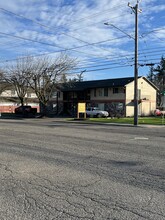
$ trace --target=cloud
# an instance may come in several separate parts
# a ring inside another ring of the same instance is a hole
[[[134,50],[134,40],[129,38],[124,32],[130,35],[134,36],[135,20],[135,16],[131,9],[127,6],[128,2],[127,0],[81,0],[77,1],[69,0],[42,0],[38,1],[30,0],[9,0],[0,2],[0,7],[15,13],[16,14],[29,18],[29,20],[0,10],[0,17],[1,21],[0,26],[2,32],[8,33],[45,43],[45,45],[40,43],[30,42],[24,40],[8,37],[4,38],[4,36],[0,35],[3,45],[3,53],[7,60],[9,56],[9,47],[11,46],[10,53],[10,57],[15,58],[16,55],[23,54],[24,51],[36,54],[44,52],[53,52],[70,48],[76,48],[75,50],[67,51],[73,56],[77,56],[82,61],[84,60],[90,63],[97,58],[106,60],[109,55],[109,57],[113,55],[120,58],[121,55],[132,53]],[[161,26],[157,19],[160,18],[160,13],[163,13],[165,6],[161,0],[159,2],[159,6],[156,0],[146,0],[140,2],[139,7],[143,9],[143,11],[139,16],[139,32],[142,33]],[[155,45],[160,44],[159,38],[163,39],[164,32],[156,33],[157,37],[145,38],[149,45],[155,41]],[[103,22],[109,22],[118,28],[110,26],[105,26]],[[130,0],[130,3],[134,6],[137,2],[134,0]],[[13,42],[12,45],[5,45],[7,41]],[[140,39],[141,44],[144,42]],[[17,47],[13,47],[16,43]],[[49,44],[55,45],[51,47]],[[54,46],[59,46],[59,48]]]

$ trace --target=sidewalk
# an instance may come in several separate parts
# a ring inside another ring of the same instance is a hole
[[[9,116],[4,117],[2,114],[0,117],[0,119],[7,120],[18,120],[31,121],[46,122],[50,123],[55,122],[69,123],[73,123],[78,124],[76,123],[83,124],[98,125],[111,126],[115,126],[132,127],[137,127],[154,128],[161,128],[159,127],[165,128],[165,125],[162,124],[162,125],[143,124],[137,124],[139,125],[135,126],[133,124],[112,122],[101,122],[91,121],[87,119],[87,120],[80,119],[76,119],[65,117],[49,117],[39,118],[33,117],[35,118],[29,117],[25,118],[13,116],[15,115],[13,113],[12,117],[7,117]]]

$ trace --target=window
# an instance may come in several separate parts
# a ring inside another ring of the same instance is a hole
[[[28,92],[27,95],[28,98],[31,98],[31,93]]]
[[[117,88],[113,88],[113,93],[116,94],[114,93],[119,93],[119,89]]]
[[[90,95],[90,89],[87,90],[87,95]]]
[[[104,96],[106,96],[107,98],[108,94],[108,88],[104,88]]]
[[[53,91],[52,98],[56,98],[57,96],[57,92],[55,91],[54,93]]]
[[[96,97],[96,89],[94,89],[94,97]]]
[[[103,96],[103,92],[102,89],[99,89],[98,91],[98,95],[101,96]]]
[[[11,95],[14,96],[16,94],[15,90],[11,90]]]
[[[116,105],[116,110],[123,110],[124,108],[124,104],[120,102],[117,102]]]

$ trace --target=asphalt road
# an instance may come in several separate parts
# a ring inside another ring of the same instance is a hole
[[[154,220],[165,220],[165,127],[137,127],[102,125],[85,125],[78,122],[74,123],[68,123],[54,119],[28,119],[24,120],[0,120],[0,220],[46,220],[55,219],[78,220],[139,220],[143,219]]]

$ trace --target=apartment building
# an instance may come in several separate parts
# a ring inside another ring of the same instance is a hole
[[[110,116],[119,116],[117,115],[123,116],[130,117],[134,115],[134,77],[128,77],[126,78],[121,78],[101,80],[87,81],[77,82],[70,85],[65,86],[62,90],[61,94],[58,100],[59,102],[59,106],[62,106],[64,113],[70,113],[71,115],[75,115],[77,110],[77,102],[85,102],[87,107],[91,106],[95,106],[101,108],[99,109],[105,110],[109,112]],[[156,107],[156,103],[157,87],[147,79],[144,77],[138,77],[138,110],[139,116],[147,116],[152,115]]]
[[[76,116],[77,112],[77,106],[79,102],[85,102],[87,107],[98,107],[102,110],[108,111],[110,116],[123,116],[130,117],[134,115],[134,77],[128,77],[122,78],[100,80],[86,81],[70,83],[61,85],[61,89],[57,92],[55,92],[49,104],[50,113],[67,115]],[[157,87],[145,77],[138,77],[138,110],[139,116],[147,116],[152,115],[156,107]],[[8,88],[0,94],[0,112],[13,112],[16,107],[20,105],[20,103],[15,90],[12,88]],[[35,93],[29,90],[29,91],[26,95],[25,104],[35,107],[39,110],[39,103]]]

